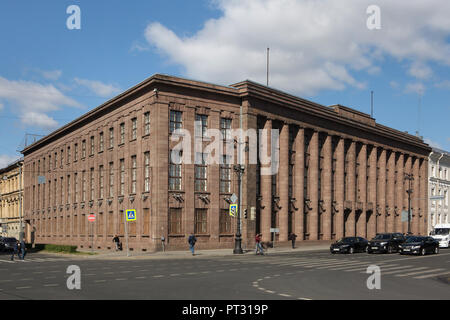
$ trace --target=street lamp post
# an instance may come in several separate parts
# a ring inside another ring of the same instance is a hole
[[[413,191],[412,186],[411,188],[411,183],[414,179],[413,174],[405,174],[405,180],[408,180],[409,182],[409,187],[406,191],[408,194],[408,234],[412,233],[411,232],[411,194]]]
[[[234,171],[236,172],[238,179],[238,202],[237,223],[237,228],[235,240],[235,247],[233,251],[233,254],[243,254],[242,246],[241,225],[241,180],[245,170],[243,165],[239,164],[234,166]]]

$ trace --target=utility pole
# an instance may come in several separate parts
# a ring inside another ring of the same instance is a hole
[[[238,178],[238,201],[237,224],[237,228],[235,242],[235,247],[233,251],[234,254],[243,254],[242,246],[241,223],[241,209],[242,187],[242,177],[244,173],[245,169],[243,162],[243,156],[242,152],[241,147],[244,142],[242,140],[243,118],[243,108],[241,103],[240,110],[240,133],[238,143],[238,164],[233,166]]]
[[[414,178],[413,174],[410,174],[406,173],[405,176],[405,180],[408,180],[409,182],[409,187],[406,191],[408,194],[408,234],[412,233],[411,232],[411,193],[413,193],[413,190],[411,184],[414,179]]]
[[[20,160],[18,164],[19,168],[19,217],[20,221],[19,234],[19,242],[21,243],[24,237],[23,224],[22,204],[22,166],[20,162]]]

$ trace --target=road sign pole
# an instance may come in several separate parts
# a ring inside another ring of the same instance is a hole
[[[125,234],[126,246],[127,256],[129,256],[129,252],[128,237],[128,222],[126,218],[127,214],[126,212],[124,217],[125,221]]]

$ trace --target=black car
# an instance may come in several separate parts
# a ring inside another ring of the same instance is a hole
[[[359,237],[345,237],[330,245],[330,251],[332,254],[337,253],[348,253],[352,254],[356,252],[365,252],[367,248],[368,241],[366,239]]]
[[[398,252],[400,243],[401,244],[406,240],[403,234],[399,233],[382,233],[376,235],[373,239],[369,241],[368,246],[367,252],[370,253],[376,252],[387,253]]]
[[[405,242],[399,246],[399,250],[400,254],[416,254],[425,255],[428,253],[432,253],[439,254],[439,242],[431,237],[425,236],[410,236]]]
[[[4,237],[6,238],[2,238],[2,243],[1,245],[2,251],[12,251],[14,247],[14,245],[17,241],[17,239],[13,237]]]

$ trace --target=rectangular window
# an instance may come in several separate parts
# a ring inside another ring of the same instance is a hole
[[[114,232],[114,215],[112,211],[111,210],[108,214],[107,219],[107,235],[109,236],[113,236]]]
[[[137,181],[137,161],[136,156],[132,156],[131,159],[132,168],[131,169],[131,194],[136,194],[137,190],[136,191]]]
[[[62,168],[63,166],[64,152],[63,148],[62,150],[61,148],[60,155],[60,167]]]
[[[229,214],[229,210],[225,209],[221,209],[220,211],[219,224],[219,233],[222,234],[231,234],[232,232],[232,222],[231,217]]]
[[[206,115],[200,115],[196,114],[195,127],[195,136],[200,137],[205,137],[207,136],[208,122],[208,116]]]
[[[220,192],[223,193],[230,193],[231,191],[231,166],[228,161],[229,161],[227,156],[223,156],[223,163],[220,167]]]
[[[74,173],[74,177],[75,193],[75,203],[78,203],[79,199],[79,191],[78,178],[78,174],[76,173]]]
[[[206,162],[207,154],[205,153],[197,153],[196,161],[195,170],[195,191],[198,192],[206,192],[207,190],[207,169]]]
[[[57,155],[58,155],[56,151],[54,154],[54,169],[53,167],[54,171],[56,169],[58,164],[57,159]]]
[[[90,171],[90,200],[93,201],[95,196],[95,192],[94,173],[94,168],[91,168]]]
[[[78,144],[75,144],[74,147],[74,161],[77,161],[78,159]]]
[[[67,202],[68,204],[71,203],[71,178],[69,174],[67,177]]]
[[[132,120],[131,118],[131,140],[135,140],[137,137],[137,118],[133,118]]]
[[[104,198],[104,169],[103,165],[100,165],[99,168],[99,198],[102,199]]]
[[[104,230],[104,218],[103,213],[99,213],[97,219],[97,236],[103,236]]]
[[[169,190],[180,191],[181,189],[181,183],[182,177],[181,168],[181,164],[176,164],[170,163],[169,166]]]
[[[118,216],[119,224],[119,235],[121,235],[123,236],[125,232],[124,233],[125,229],[124,226],[125,226],[124,222],[125,218],[125,215],[123,210],[120,210],[119,213],[119,218]]]
[[[181,208],[170,208],[169,213],[169,231],[168,229],[169,234],[182,234],[182,213]]]
[[[60,185],[61,191],[60,198],[61,202],[60,200],[60,205],[63,205],[65,200],[64,193],[64,191],[65,187],[64,189],[63,177],[61,177],[60,180]]]
[[[104,136],[103,132],[100,132],[99,137],[99,152],[103,152],[104,150]]]
[[[145,114],[144,112],[144,135],[149,135],[150,133],[150,112],[146,112]]]
[[[110,128],[109,131],[109,148],[113,148],[114,146],[114,128]]]
[[[95,147],[95,145],[94,136],[91,136],[90,139],[90,155],[94,155]]]
[[[195,228],[194,233],[199,234],[206,234],[207,232],[207,209],[195,209]]]
[[[71,158],[71,149],[69,145],[67,148],[67,164],[70,164]]]
[[[144,192],[149,192],[150,190],[150,152],[145,152],[144,155]]]
[[[83,160],[86,156],[86,140],[83,140],[82,143],[82,158]]]
[[[121,123],[120,126],[120,144],[124,144],[125,142],[125,123]]]
[[[113,166],[113,162],[110,162],[109,165],[109,196],[111,199],[114,195],[114,175]]]
[[[181,129],[182,127],[182,112],[178,111],[171,110],[170,113],[169,132],[172,133],[177,129]]]
[[[119,196],[123,196],[124,195],[125,185],[125,164],[124,159],[120,159],[120,181]]]
[[[82,171],[82,202],[85,202],[86,200],[86,171]]]
[[[221,127],[221,132],[223,140],[230,140],[232,139],[231,134],[231,128],[232,120],[230,119],[225,118],[221,118],[220,129]]]

